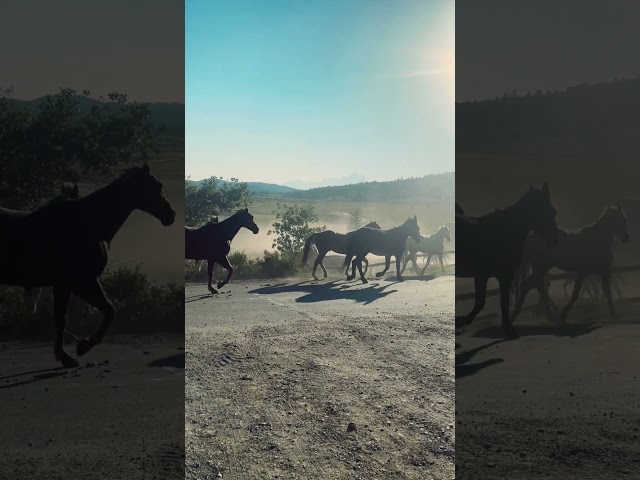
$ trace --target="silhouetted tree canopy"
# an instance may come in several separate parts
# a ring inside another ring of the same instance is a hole
[[[190,226],[198,226],[208,222],[212,217],[220,215],[228,215],[238,208],[245,207],[250,201],[250,194],[248,184],[232,177],[228,182],[214,176],[198,182],[192,182],[188,176],[185,180],[185,223]]]
[[[31,208],[56,194],[61,181],[77,181],[81,173],[104,173],[120,162],[145,159],[152,150],[152,133],[148,106],[141,103],[129,101],[125,95],[113,92],[102,102],[96,102],[88,112],[82,112],[79,106],[81,100],[86,99],[90,92],[83,91],[81,97],[72,89],[61,89],[58,94],[45,96],[36,106],[25,106],[13,100],[11,89],[0,92],[0,201],[3,206],[14,208]]]
[[[310,224],[319,221],[317,213],[312,205],[288,205],[277,203],[276,220],[273,224],[273,229],[268,231],[268,235],[276,235],[272,245],[277,251],[284,255],[295,255],[301,252],[304,247],[305,241],[310,235],[326,230],[326,227],[311,227]]]

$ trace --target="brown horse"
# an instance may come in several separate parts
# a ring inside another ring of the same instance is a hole
[[[355,268],[358,267],[362,283],[368,283],[362,269],[362,264],[366,255],[370,253],[385,257],[385,270],[377,273],[377,277],[383,276],[389,268],[391,256],[395,256],[397,277],[398,281],[404,281],[401,274],[401,263],[405,248],[407,238],[411,237],[417,242],[421,242],[420,229],[417,223],[417,217],[407,219],[402,225],[388,230],[382,230],[363,227],[353,232],[349,236],[347,253],[343,267],[347,268],[353,257],[352,272],[346,279],[351,280],[355,278]]]
[[[315,258],[312,274],[315,280],[319,280],[315,273],[318,265],[322,268],[324,274],[324,278],[327,278],[327,271],[323,264],[323,260],[329,251],[333,251],[339,254],[346,254],[348,246],[348,237],[352,232],[345,234],[337,233],[331,230],[327,230],[311,235],[306,240],[303,252],[302,265],[306,265],[311,245],[315,245],[319,255]],[[364,226],[369,228],[380,229],[380,225],[373,221]],[[368,261],[365,257],[365,274],[368,268]]]
[[[194,228],[185,226],[185,259],[198,261],[207,259],[208,265],[208,289],[213,295],[219,292],[212,286],[213,270],[216,262],[228,271],[227,276],[224,281],[217,283],[217,289],[221,288],[228,283],[233,273],[233,268],[227,257],[231,248],[231,242],[241,228],[246,228],[256,234],[260,231],[247,208],[240,210],[230,217],[218,223],[210,222],[198,228]]]
[[[24,212],[0,208],[0,284],[21,286],[28,288],[53,286],[54,312],[56,330],[54,356],[66,367],[76,367],[79,363],[65,351],[63,343],[66,326],[66,317],[69,298],[73,292],[104,313],[104,319],[94,334],[88,339],[78,339],[76,353],[82,356],[102,341],[115,314],[114,306],[106,295],[98,278],[108,263],[108,243],[112,240],[134,209],[142,210],[157,218],[166,227],[175,221],[175,212],[164,197],[161,183],[151,174],[149,166],[145,163],[143,167],[132,168],[107,186],[79,199],[55,202],[32,212]]]

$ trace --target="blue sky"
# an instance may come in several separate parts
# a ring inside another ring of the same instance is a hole
[[[305,187],[365,180],[385,180],[454,170],[454,137],[455,45],[454,0],[186,0],[186,173],[196,180],[213,175]]]

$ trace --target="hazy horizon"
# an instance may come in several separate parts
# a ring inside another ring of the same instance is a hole
[[[280,2],[268,4],[253,0],[208,3],[192,0],[186,2],[186,137],[185,152],[186,172],[196,178],[215,176],[251,178],[260,182],[303,186],[308,188],[353,177],[381,181],[419,175],[454,169],[455,117],[455,31],[453,2],[371,1]]]

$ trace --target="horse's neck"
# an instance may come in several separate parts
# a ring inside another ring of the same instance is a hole
[[[520,204],[516,204],[505,209],[494,212],[495,215],[501,218],[507,218],[509,221],[507,234],[518,240],[524,241],[532,230],[532,223],[530,219],[523,216],[520,210]]]
[[[607,244],[612,244],[615,234],[610,230],[602,219],[598,219],[594,224],[584,227],[580,232],[593,238],[602,243]]]
[[[237,218],[232,216],[218,223],[222,228],[222,231],[224,235],[224,239],[230,241],[234,238],[242,227],[242,226]]]
[[[119,189],[121,186],[119,182],[115,182],[79,200],[77,204],[83,211],[84,215],[83,224],[90,227],[91,234],[95,236],[95,240],[111,242],[116,234],[120,229],[130,215],[134,208],[130,203],[123,201],[123,197]]]

